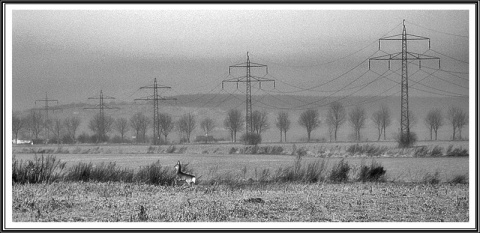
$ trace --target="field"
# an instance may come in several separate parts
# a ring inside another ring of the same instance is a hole
[[[434,186],[428,185],[383,183],[309,184],[256,185],[239,188],[228,186],[198,186],[193,188],[119,183],[77,183],[60,182],[51,184],[14,185],[13,196],[14,221],[33,221],[48,222],[69,221],[132,222],[142,221],[164,222],[177,221],[220,222],[255,222],[259,221],[298,222],[452,222],[468,222],[468,185],[449,185],[445,184]]]
[[[54,145],[16,146],[13,149],[16,160],[30,160],[42,154],[50,154],[67,163],[67,169],[81,162],[95,164],[115,162],[117,167],[138,170],[157,161],[166,169],[173,170],[173,166],[178,160],[188,164],[189,170],[199,178],[199,184],[193,187],[181,186],[164,186],[135,182],[58,181],[53,183],[13,184],[13,221],[20,222],[202,222],[464,222],[469,221],[469,184],[448,182],[457,175],[468,177],[468,157],[430,156],[434,147],[445,153],[453,142],[441,142],[433,145],[423,145],[409,149],[398,149],[388,144],[361,144],[358,150],[352,153],[353,143],[324,144],[320,143],[302,144],[262,144],[254,155],[251,149],[239,144],[189,145],[161,146],[137,145],[81,145],[59,146]],[[257,182],[265,171],[272,177],[276,170],[294,165],[300,153],[302,167],[317,161],[323,161],[326,165],[325,171],[329,171],[343,159],[352,167],[348,181],[339,183],[327,180],[312,183],[299,181],[287,182]],[[386,182],[360,182],[356,179],[362,164],[368,165],[374,160],[386,169]],[[213,180],[223,177],[236,181],[216,184]],[[468,143],[456,143],[453,148],[468,148]],[[437,183],[428,183],[427,177],[438,179]]]
[[[208,178],[214,172],[221,174],[225,173],[240,174],[242,170],[247,170],[246,178],[254,176],[255,169],[260,170],[266,168],[273,170],[283,166],[291,165],[295,157],[291,154],[305,153],[302,159],[304,163],[325,159],[328,165],[333,165],[345,157],[346,161],[357,167],[363,162],[369,165],[374,160],[384,166],[387,171],[387,179],[391,181],[419,182],[427,174],[439,173],[441,180],[446,181],[456,175],[463,175],[468,174],[468,157],[424,156],[414,156],[424,151],[424,147],[428,151],[436,147],[441,148],[444,154],[450,146],[468,150],[468,142],[451,142],[419,143],[419,147],[411,149],[397,149],[392,142],[373,143],[365,143],[360,145],[377,148],[379,152],[375,152],[375,156],[371,156],[366,152],[349,154],[348,150],[355,143],[319,143],[287,144],[266,144],[261,146],[272,148],[280,145],[281,151],[262,154],[249,154],[241,153],[245,146],[238,144],[187,145],[163,146],[133,145],[78,145],[58,146],[54,145],[48,146],[37,145],[33,146],[15,146],[13,149],[16,159],[21,160],[33,159],[36,152],[42,151],[46,154],[53,154],[58,158],[67,163],[67,167],[82,162],[91,162],[95,164],[115,162],[117,166],[135,169],[148,165],[158,160],[163,166],[172,167],[179,160],[183,163],[188,163],[198,177]]]

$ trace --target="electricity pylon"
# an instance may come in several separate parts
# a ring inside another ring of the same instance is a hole
[[[408,103],[409,105],[408,94],[408,62],[411,60],[417,60],[419,63],[419,67],[421,70],[421,60],[438,60],[438,65],[440,69],[440,58],[422,54],[411,52],[407,50],[407,45],[409,40],[428,40],[428,45],[430,50],[430,38],[409,34],[407,34],[405,24],[405,20],[403,20],[403,30],[402,34],[384,37],[379,39],[379,51],[381,46],[380,42],[383,40],[401,40],[402,46],[402,51],[396,53],[375,57],[369,59],[369,70],[370,68],[370,61],[375,60],[388,60],[388,67],[390,70],[390,62],[393,60],[402,60],[401,87],[401,119],[400,136],[403,142],[407,142],[407,144],[410,144],[410,133],[409,110]]]
[[[44,108],[46,119],[45,117],[45,122],[44,126],[47,134],[47,142],[49,139],[49,132],[50,130],[48,126],[49,122],[48,114],[49,108],[48,102],[56,102],[58,105],[58,100],[48,99],[47,93],[46,91],[45,98],[46,99],[35,100],[35,106],[37,102],[45,102],[45,108]],[[50,109],[53,111],[56,109]]]
[[[97,144],[101,138],[102,141],[106,139],[105,124],[105,119],[104,110],[107,109],[118,109],[120,108],[106,106],[104,103],[104,99],[115,99],[114,97],[106,96],[103,95],[103,91],[101,89],[99,97],[90,97],[87,99],[99,99],[99,103],[96,107],[86,108],[83,109],[99,109],[99,115],[100,119],[99,120],[99,128],[98,130],[99,134],[97,138]]]
[[[225,82],[236,82],[238,87],[239,82],[246,82],[246,115],[245,119],[246,123],[246,133],[253,133],[252,110],[251,84],[251,82],[258,82],[261,89],[261,82],[273,82],[275,88],[275,80],[262,77],[253,76],[251,73],[251,68],[265,68],[266,75],[268,73],[268,69],[267,65],[255,63],[250,62],[249,55],[247,51],[247,62],[235,65],[229,66],[229,76],[231,73],[231,68],[246,68],[246,75],[241,77],[234,78],[225,80],[222,81],[222,90]]]
[[[134,100],[144,100],[153,101],[153,144],[155,145],[159,144],[160,138],[160,132],[159,115],[159,101],[162,100],[178,100],[175,98],[170,98],[160,97],[159,92],[158,94],[158,89],[165,88],[171,89],[169,88],[172,88],[168,86],[158,85],[157,82],[156,78],[154,78],[154,82],[153,86],[146,86],[139,88],[142,89],[147,89],[151,88],[154,92],[153,95],[148,97],[136,99]]]

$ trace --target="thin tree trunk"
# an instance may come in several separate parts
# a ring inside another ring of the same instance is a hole
[[[431,142],[433,139],[432,131],[433,131],[432,127],[430,127],[430,136],[431,140],[430,138]]]
[[[286,129],[284,133],[285,139],[284,141],[287,142],[287,132]]]
[[[453,135],[452,140],[455,140],[455,135],[456,131],[455,133],[456,129],[457,128],[453,127]]]
[[[283,134],[282,136],[282,130],[280,128],[280,142],[282,142],[282,138]]]
[[[383,127],[383,130],[384,140],[386,140],[386,127]]]
[[[311,132],[309,131],[307,131],[307,133],[308,137],[307,142],[310,142],[310,136]]]

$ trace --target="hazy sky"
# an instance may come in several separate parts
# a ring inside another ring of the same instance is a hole
[[[417,80],[417,90],[410,90],[411,95],[468,95],[468,66],[468,11],[446,10],[415,11],[373,10],[354,11],[350,10],[247,10],[163,10],[159,8],[151,10],[13,10],[13,110],[35,107],[35,100],[44,98],[47,91],[50,98],[59,100],[60,105],[75,102],[91,102],[86,98],[98,95],[100,91],[121,101],[132,101],[136,98],[152,95],[147,90],[137,90],[142,86],[153,84],[153,79],[157,77],[158,83],[173,87],[165,95],[197,93],[244,93],[244,86],[227,85],[223,91],[220,85],[223,79],[244,75],[244,71],[237,71],[228,76],[228,66],[244,62],[248,50],[251,61],[268,65],[269,74],[265,78],[277,79],[276,90],[267,83],[262,87],[271,94],[330,95],[332,90],[344,89],[334,95],[392,95],[400,90],[394,87],[401,77],[397,74],[373,82],[381,74],[387,71],[388,63],[376,62],[371,65],[372,72],[368,71],[367,58],[400,51],[400,42],[382,42],[382,51],[378,51],[378,38],[402,33],[402,19],[406,20],[407,33],[431,38],[431,51],[427,42],[410,42],[409,51],[440,57],[442,69],[461,73],[436,72],[429,76],[435,70],[426,68],[418,70],[418,63],[410,65],[412,84]],[[438,68],[438,63],[426,60],[421,66]],[[300,91],[336,79],[311,91]],[[400,67],[397,61],[391,67],[398,73]],[[263,90],[254,89],[254,93],[262,94]],[[256,71],[255,75],[264,76],[262,72]],[[358,89],[369,83],[367,87]]]

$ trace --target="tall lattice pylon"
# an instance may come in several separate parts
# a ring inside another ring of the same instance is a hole
[[[45,102],[45,108],[43,109],[45,112],[45,121],[44,125],[47,136],[47,142],[49,139],[49,134],[50,130],[49,126],[50,120],[49,122],[48,111],[50,110],[54,111],[56,109],[49,109],[49,102],[56,102],[58,105],[58,100],[50,99],[48,99],[48,96],[46,91],[45,95],[45,99],[36,100],[35,103],[35,104],[38,102]]]
[[[157,82],[156,78],[154,78],[154,82],[153,86],[146,86],[139,88],[142,89],[153,89],[154,92],[153,95],[148,97],[135,99],[136,100],[142,100],[153,101],[153,137],[152,141],[154,145],[158,145],[160,141],[160,137],[161,131],[159,121],[159,101],[162,100],[178,100],[175,98],[170,98],[160,97],[158,89],[168,89],[172,88],[168,86],[158,85]]]
[[[99,118],[100,116],[98,128],[97,143],[100,141],[106,141],[105,116],[104,111],[106,109],[119,109],[116,107],[110,107],[105,105],[104,103],[104,99],[115,99],[114,97],[106,96],[103,95],[103,91],[101,89],[99,97],[90,97],[87,99],[97,99],[99,100],[99,104],[95,107],[85,108],[83,109],[99,109]]]
[[[229,76],[231,73],[231,68],[246,68],[246,74],[245,76],[228,79],[222,81],[222,89],[225,82],[236,82],[238,87],[238,82],[245,82],[246,86],[246,115],[245,119],[246,125],[246,133],[253,133],[252,110],[252,106],[251,83],[254,82],[258,82],[261,89],[261,82],[273,82],[275,88],[275,80],[262,77],[253,76],[251,73],[251,68],[265,68],[265,75],[268,74],[268,69],[267,65],[256,63],[252,63],[249,58],[249,54],[247,51],[247,60],[245,63],[229,66]]]
[[[384,40],[401,40],[402,46],[402,51],[396,53],[375,57],[369,59],[369,70],[370,68],[370,61],[375,60],[388,60],[389,63],[388,66],[390,70],[390,62],[393,60],[402,60],[401,87],[401,121],[400,134],[404,141],[408,144],[410,143],[410,130],[409,113],[408,86],[408,62],[411,60],[417,60],[419,63],[419,67],[421,70],[421,60],[438,60],[438,65],[440,69],[440,58],[422,54],[411,52],[407,50],[408,40],[428,40],[428,45],[430,50],[430,38],[409,34],[407,34],[405,24],[405,20],[403,20],[403,30],[402,34],[384,37],[379,39],[379,49],[380,51],[381,41]]]

